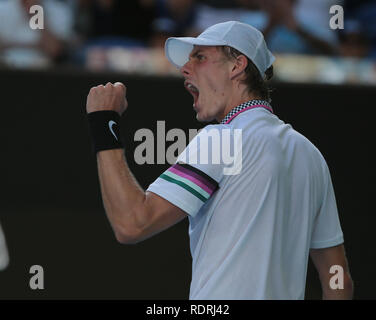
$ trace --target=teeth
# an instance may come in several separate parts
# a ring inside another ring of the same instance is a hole
[[[188,84],[187,87],[192,90],[196,92],[198,92],[198,89],[194,86],[192,84]]]

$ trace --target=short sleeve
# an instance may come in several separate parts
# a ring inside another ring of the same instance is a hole
[[[202,129],[179,156],[175,164],[163,173],[146,190],[155,193],[182,209],[189,215],[193,217],[197,214],[201,207],[216,193],[219,188],[224,176],[229,174],[231,170],[236,171],[236,167],[235,152],[231,158],[231,150],[239,153],[233,140],[233,135],[230,129],[226,134],[222,125],[210,125]],[[233,149],[228,148],[231,144]],[[233,143],[229,143],[232,139]]]
[[[326,185],[325,183],[323,202],[314,222],[313,233],[312,235],[310,248],[314,249],[325,248],[335,246],[340,244],[344,242],[342,230],[340,224],[336,202],[334,191],[329,171],[325,163],[325,175]]]

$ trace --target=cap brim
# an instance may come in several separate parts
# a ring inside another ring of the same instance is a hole
[[[225,41],[207,39],[205,38],[183,37],[178,37],[174,38],[167,38],[165,45],[165,53],[168,60],[174,65],[180,69],[189,59],[189,55],[193,49],[194,45],[207,46],[219,46],[226,45]]]

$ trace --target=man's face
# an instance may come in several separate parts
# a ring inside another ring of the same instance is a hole
[[[196,117],[198,121],[211,121],[218,118],[223,112],[227,104],[229,97],[229,91],[231,87],[230,71],[231,67],[230,62],[218,47],[208,46],[195,46],[189,57],[189,61],[180,69],[185,79],[185,87],[192,95],[194,100],[193,107],[197,113]]]

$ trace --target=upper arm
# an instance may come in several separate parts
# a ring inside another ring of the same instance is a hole
[[[226,168],[223,163],[212,163],[208,161],[201,161],[201,155],[200,151],[202,143],[206,149],[205,141],[209,141],[211,135],[221,137],[221,131],[211,126],[207,126],[194,138],[183,152],[179,156],[177,162],[159,176],[147,189],[141,210],[136,214],[137,220],[136,226],[137,241],[143,240],[159,232],[164,230],[178,222],[188,215],[193,218],[196,216],[202,207],[213,195],[217,190]],[[213,139],[213,144],[218,147],[217,142],[220,146],[220,139]],[[204,154],[207,150],[203,150]]]
[[[328,283],[330,282],[325,280],[328,279],[333,275],[330,272],[330,268],[335,265],[338,265],[342,267],[344,271],[344,274],[349,274],[349,270],[347,261],[345,253],[344,245],[342,244],[337,246],[327,248],[315,249],[310,249],[310,256],[312,260],[314,265],[318,272],[323,283],[323,279]]]
[[[310,255],[315,266],[319,274],[323,295],[323,299],[331,299],[329,300],[338,299],[352,299],[354,290],[353,286],[353,282],[350,274],[343,244],[337,246],[319,249],[310,249]],[[335,266],[335,268],[331,267]]]
[[[138,229],[136,237],[131,241],[123,241],[126,242],[138,242],[146,239],[170,227],[184,219],[187,215],[183,210],[161,197],[154,193],[150,192],[146,192],[145,197],[142,214],[138,215]]]

